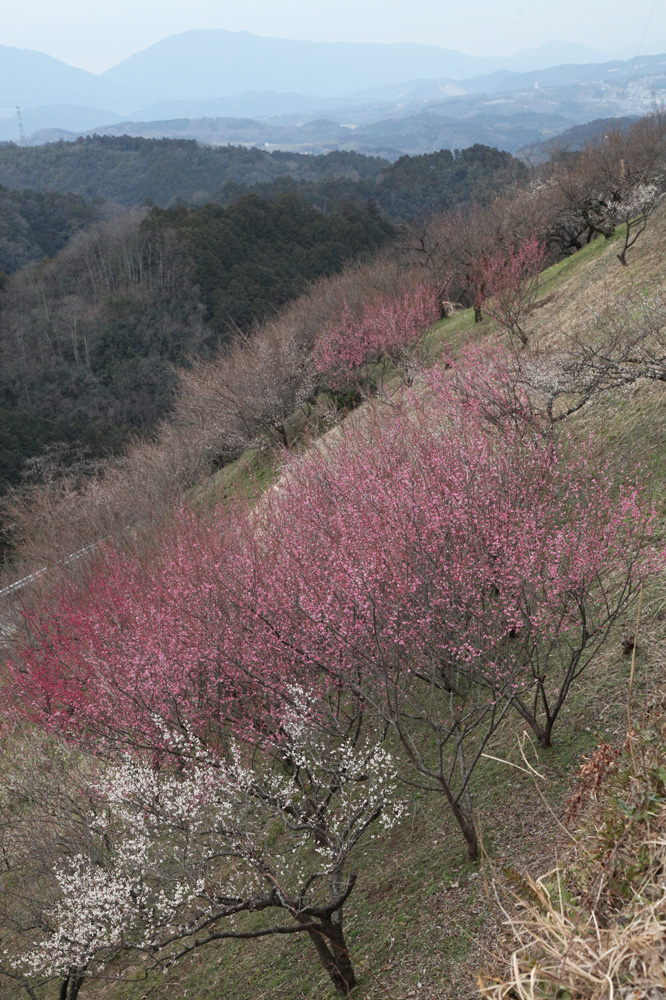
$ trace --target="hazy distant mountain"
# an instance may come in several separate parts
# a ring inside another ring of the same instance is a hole
[[[233,117],[214,118],[192,119],[184,118],[159,121],[139,122],[126,121],[97,130],[98,134],[120,137],[124,135],[155,139],[168,138],[193,139],[211,145],[242,145],[309,151],[325,152],[329,150],[355,148],[357,144],[347,142],[355,131],[328,119],[319,119],[300,125],[276,126],[265,120]]]
[[[231,116],[262,116],[313,110],[329,97],[339,100],[360,91],[398,84],[405,80],[442,79],[456,80],[502,69],[521,71],[566,62],[598,62],[606,57],[582,45],[554,42],[507,57],[474,57],[433,45],[311,42],[265,37],[216,29],[191,31],[171,36],[119,63],[98,77],[38,52],[0,46],[0,118],[20,105],[24,110],[50,105],[111,108],[115,113],[145,120],[147,107],[164,102],[218,102],[227,98],[244,98],[238,106],[217,106],[207,113],[198,108],[184,112],[172,107],[151,109],[150,117],[200,117],[204,114]]]
[[[104,90],[99,77],[39,52],[0,45],[0,113],[15,112],[17,104],[24,108],[47,104],[91,104],[91,98],[97,103],[97,94]]]
[[[333,105],[339,103],[339,98],[324,99],[305,94],[269,92],[250,92],[231,97],[221,97],[205,100],[163,100],[133,112],[134,120],[151,121],[178,118],[228,117],[257,118],[318,112],[328,104]]]
[[[244,32],[213,30],[188,32],[162,40],[97,77],[36,53],[0,47],[0,130],[0,141],[19,141],[14,104],[21,104],[29,144],[38,144],[92,133],[193,139],[210,145],[239,144],[306,152],[323,152],[335,149],[378,152],[389,157],[482,143],[510,151],[549,139],[573,125],[617,115],[641,114],[666,101],[666,56],[646,56],[634,61],[598,62],[603,56],[582,46],[554,42],[509,58],[478,58],[430,45],[317,43],[260,37]],[[34,106],[30,103],[42,79],[49,94]],[[565,65],[552,65],[553,60],[569,60]]]
[[[606,133],[608,129],[620,127],[623,131],[627,131],[638,119],[635,115],[617,118],[603,118],[575,126],[562,132],[553,139],[543,141],[526,147],[519,152],[527,155],[532,163],[548,161],[556,152],[574,152],[584,149],[587,143],[596,141]]]
[[[557,112],[579,122],[627,110],[626,105],[637,99],[644,104],[636,112],[645,113],[650,105],[666,103],[666,55],[643,56],[637,61],[613,61],[601,64],[564,65],[520,73],[504,70],[456,81],[447,78],[436,80],[421,79],[372,89],[352,95],[352,100],[336,107],[328,102],[326,114],[338,121],[360,124],[384,118],[410,115],[426,108],[453,117],[465,117],[477,111],[510,103],[517,110],[533,109],[545,112]],[[282,117],[281,124],[296,123],[304,119],[302,114]],[[605,102],[608,108],[597,108]]]
[[[479,115],[463,120],[450,119],[427,112],[405,118],[386,120],[359,127],[354,132],[353,146],[345,145],[359,152],[371,152],[394,159],[391,151],[399,150],[401,154],[415,155],[427,151],[442,149],[464,149],[479,143],[510,152],[514,152],[527,145],[559,134],[567,124],[566,119],[554,114],[550,115],[511,114],[503,116]]]
[[[123,122],[97,130],[101,135],[142,137],[149,139],[195,139],[211,146],[242,145],[304,153],[323,153],[339,149],[382,156],[393,161],[403,154],[414,154],[446,148],[464,148],[480,143],[509,151],[556,136],[568,126],[567,119],[555,114],[518,114],[499,115],[479,114],[464,120],[448,118],[436,113],[423,112],[399,118],[388,118],[361,126],[341,125],[331,119],[321,118],[301,124],[276,125],[269,120],[231,118],[177,119],[147,122]],[[63,138],[75,138],[72,133],[41,132],[29,138],[31,145]]]
[[[241,94],[248,91],[287,91],[331,97],[347,95],[359,90],[411,79],[448,77],[458,79],[502,68],[521,70],[541,67],[573,59],[591,62],[603,60],[604,56],[586,47],[557,42],[507,58],[474,57],[436,46],[411,44],[331,43],[288,40],[216,29],[191,31],[169,37],[119,63],[100,77],[126,102],[134,95],[144,94],[148,100],[210,99]]]
[[[514,153],[526,146],[538,146],[575,126],[601,118],[644,114],[656,104],[666,103],[666,56],[644,56],[640,61],[604,63],[600,65],[562,66],[522,73],[503,70],[468,80],[422,80],[358,92],[336,107],[333,99],[321,102],[317,113],[310,110],[257,119],[246,115],[213,115],[121,122],[94,129],[102,134],[196,140],[216,147],[231,144],[306,153],[322,153],[337,149],[376,154],[389,159],[446,148],[459,150],[478,142]],[[210,111],[218,107],[248,107],[262,95],[245,95],[218,101],[165,103],[157,106],[194,111],[200,107]],[[56,134],[43,132],[28,139],[32,143],[54,141]],[[286,102],[305,100],[299,95],[288,95]],[[579,136],[586,136],[585,126]]]
[[[82,133],[78,131],[75,132],[57,128],[46,128],[38,130],[27,137],[27,144],[30,146],[39,146],[62,141],[69,142],[73,142],[80,137]]]
[[[274,116],[211,114],[218,108],[262,107],[263,94],[250,94],[215,101],[165,102],[147,110],[181,110],[183,117],[115,121],[72,132],[47,123],[27,138],[31,145],[97,132],[104,135],[189,139],[214,146],[241,145],[295,152],[322,153],[338,149],[376,154],[393,160],[401,155],[459,148],[481,143],[514,153],[526,146],[537,146],[576,126],[598,119],[614,119],[618,114],[639,115],[666,101],[666,56],[648,56],[636,62],[556,67],[522,74],[502,70],[465,81],[423,80],[356,93],[340,106],[333,99],[318,101],[318,109]],[[313,100],[299,94],[284,95],[284,107]],[[280,95],[269,94],[265,97],[280,105]],[[17,127],[11,121],[6,124],[10,132]],[[202,107],[206,115],[192,117]]]

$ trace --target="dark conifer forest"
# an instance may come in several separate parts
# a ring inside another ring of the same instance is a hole
[[[31,148],[0,145],[0,215],[0,423],[3,446],[0,489],[42,476],[53,467],[85,469],[118,450],[132,433],[149,433],[172,409],[177,370],[195,357],[209,357],[302,294],[312,283],[340,272],[349,262],[367,260],[399,239],[409,221],[474,201],[484,202],[524,177],[527,168],[508,153],[481,146],[389,161],[340,151],[317,157],[236,147],[206,149],[191,141],[97,137]]]

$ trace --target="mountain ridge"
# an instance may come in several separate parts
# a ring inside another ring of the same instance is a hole
[[[303,85],[312,87],[322,97],[345,95],[365,88],[412,78],[449,76],[455,79],[478,74],[482,70],[517,66],[525,59],[540,62],[539,49],[524,57],[520,52],[512,57],[476,57],[438,46],[412,43],[311,42],[213,29],[187,32],[171,36],[124,60],[101,75],[101,79],[120,87],[137,86],[137,70],[145,75],[147,68],[154,81],[164,74],[160,96],[169,98],[180,95],[183,75],[190,89],[189,97],[211,98],[236,94],[253,89],[276,89],[272,81],[273,67],[282,65],[281,89],[302,91]],[[226,57],[232,60],[231,73],[223,74],[227,68],[212,60]],[[600,54],[581,46],[587,60],[602,58]],[[549,44],[547,62],[551,65],[558,42],[554,48]],[[267,78],[261,75],[265,67],[269,67]],[[231,86],[231,90],[219,89]]]
[[[161,100],[216,99],[264,90],[305,92],[319,98],[344,96],[371,87],[425,77],[463,78],[502,68],[522,70],[569,60],[593,62],[602,61],[608,57],[584,46],[556,42],[507,57],[478,57],[437,46],[412,43],[316,42],[274,38],[220,29],[205,29],[169,36],[97,75],[33,50],[0,45],[0,112],[12,113],[17,104],[24,108],[46,104],[101,105],[123,116]],[[257,76],[264,65],[270,68],[263,84]]]
[[[571,63],[519,71],[519,61],[552,58],[563,52],[589,56],[589,50],[554,43],[498,60],[478,59],[438,47],[406,44],[311,43],[216,30],[188,32],[165,39],[98,76],[72,69],[57,87],[54,81],[47,101],[33,108],[20,101],[30,146],[94,134],[154,138],[189,138],[209,145],[240,144],[294,152],[321,153],[339,148],[394,158],[446,148],[460,148],[480,143],[511,151],[552,139],[569,127],[602,118],[646,114],[658,100],[666,103],[666,55],[645,56],[629,61]],[[15,109],[4,95],[5,117],[0,119],[0,141],[20,141]],[[10,78],[11,61],[22,51],[0,49],[0,83]],[[485,72],[459,80],[454,77],[464,62]],[[30,65],[41,65],[39,53],[28,53]],[[48,58],[45,64],[52,75],[57,70],[57,61]],[[223,90],[239,90],[234,96],[220,96]],[[2,56],[13,52],[3,71]],[[328,96],[307,91],[329,89]],[[359,59],[365,76],[358,76]],[[348,93],[340,93],[344,79]],[[82,86],[85,94],[72,96]],[[141,83],[149,78],[151,90]]]

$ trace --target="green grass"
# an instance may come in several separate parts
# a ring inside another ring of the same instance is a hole
[[[455,356],[467,344],[476,340],[480,340],[487,332],[487,323],[474,323],[474,311],[470,308],[456,313],[452,316],[440,321],[424,336],[429,351],[435,358],[443,352],[449,352]]]
[[[560,285],[563,281],[567,280],[585,268],[589,268],[594,261],[598,260],[612,248],[620,239],[623,227],[620,227],[613,236],[608,239],[600,237],[595,239],[581,250],[546,269],[540,277],[539,282],[539,297],[544,297]],[[613,248],[613,257],[616,252]]]
[[[224,505],[241,498],[250,499],[271,485],[275,479],[277,465],[275,452],[271,449],[257,447],[248,450],[237,459],[227,464],[204,483],[192,491],[190,501],[196,509],[204,509],[212,507],[219,503]]]

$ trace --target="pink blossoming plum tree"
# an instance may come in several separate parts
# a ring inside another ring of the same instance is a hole
[[[374,387],[381,388],[388,371],[397,369],[407,381],[411,381],[422,360],[421,340],[424,334],[439,318],[439,304],[436,289],[429,282],[422,282],[399,293],[385,293],[371,301],[360,311],[354,311],[346,304],[340,319],[316,341],[314,357],[315,367],[334,390],[357,386],[365,392]]]
[[[428,385],[387,409],[371,411],[334,440],[286,467],[281,482],[251,509],[199,522],[185,515],[147,567],[127,566],[112,554],[83,600],[74,588],[30,618],[32,640],[12,669],[15,704],[43,724],[69,733],[94,733],[106,743],[161,748],[155,717],[172,727],[186,726],[208,746],[228,746],[230,735],[255,745],[265,740],[289,702],[287,681],[313,693],[315,704],[338,706],[332,716],[339,722],[371,713],[398,736],[403,752],[403,778],[444,794],[462,831],[471,858],[478,852],[469,787],[471,776],[500,721],[515,708],[546,747],[572,685],[584,671],[633,592],[656,562],[646,551],[654,515],[635,485],[618,483],[611,467],[598,462],[592,441],[574,449],[500,409],[489,421],[487,408],[470,391],[463,406],[458,388],[465,380],[435,370]],[[310,721],[326,730],[325,715]]]
[[[529,333],[525,326],[525,321],[536,298],[540,271],[543,267],[547,253],[546,246],[536,235],[519,242],[517,246],[508,246],[478,260],[478,296],[483,299],[486,312],[502,327],[508,332],[512,344],[517,343],[524,348],[528,345]]]
[[[572,458],[566,445],[536,432],[534,424],[497,411],[492,422],[471,394],[464,409],[448,375],[434,374],[429,392],[347,431],[331,450],[319,450],[290,467],[279,489],[262,506],[260,530],[273,568],[268,591],[279,596],[280,607],[271,609],[268,596],[255,596],[277,648],[287,646],[291,656],[362,692],[399,736],[405,754],[423,787],[444,792],[474,858],[477,848],[469,791],[470,778],[484,748],[510,706],[517,709],[545,747],[551,743],[553,729],[571,686],[593,657],[636,586],[655,565],[643,552],[651,530],[652,511],[641,504],[637,487],[619,488],[610,467],[598,465],[591,442]]]

